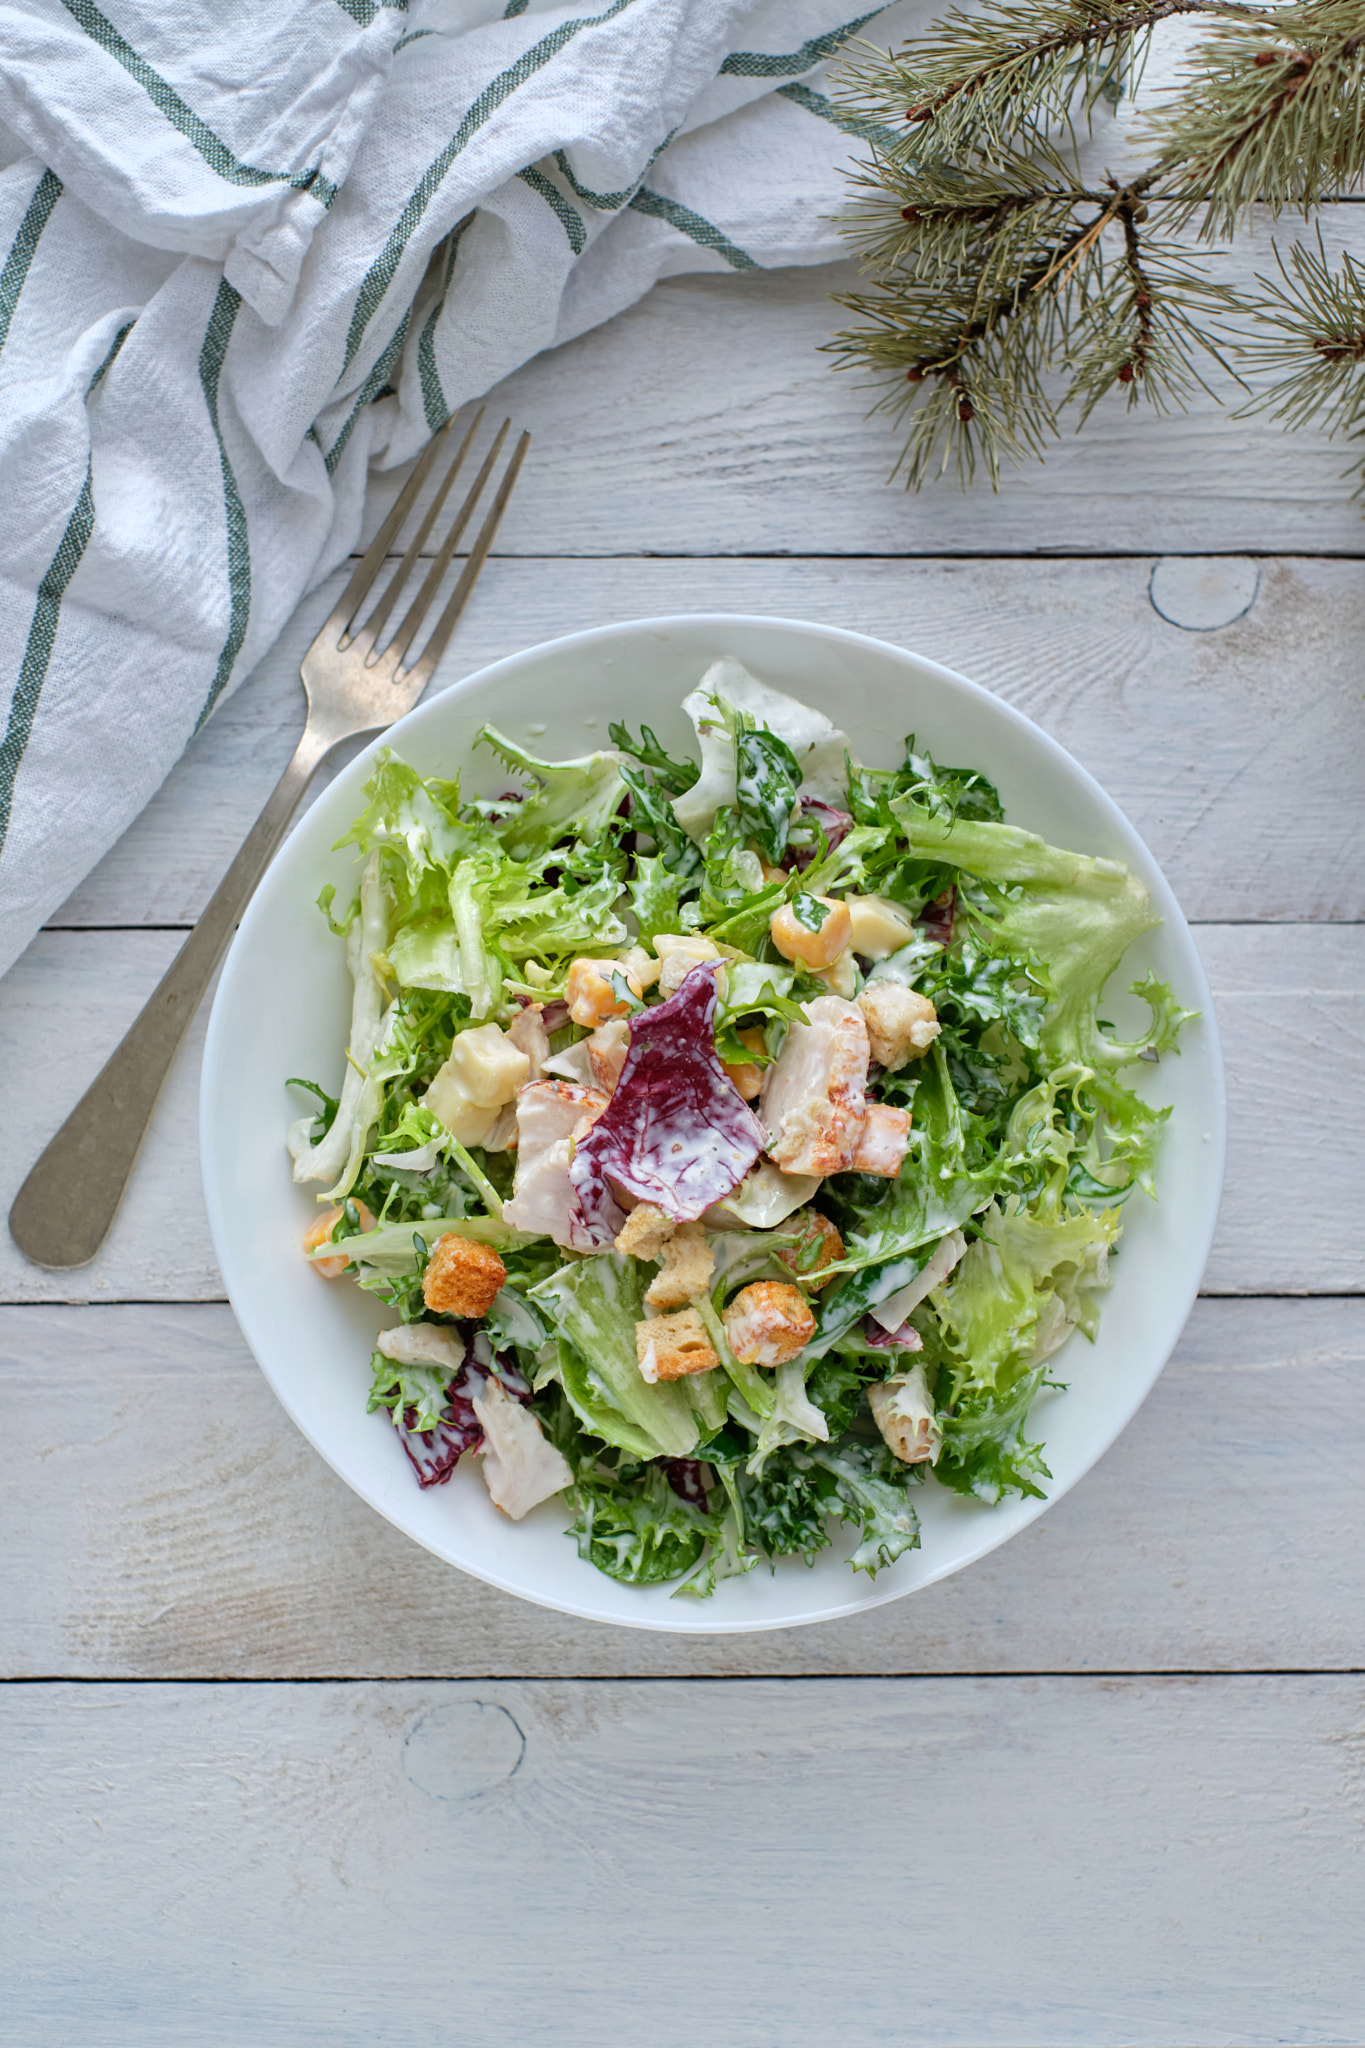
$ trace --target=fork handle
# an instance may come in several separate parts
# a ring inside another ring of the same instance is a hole
[[[9,1225],[14,1240],[26,1258],[47,1269],[66,1270],[86,1265],[97,1254],[114,1220],[146,1129],[169,1068],[254,889],[281,840],[317,765],[335,741],[309,725],[284,773],[203,914],[122,1041],[30,1171],[10,1210]]]

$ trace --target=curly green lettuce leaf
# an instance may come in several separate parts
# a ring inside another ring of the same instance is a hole
[[[772,1055],[766,1050],[760,1053],[737,1037],[740,1028],[776,1024],[784,1026],[808,1021],[802,1002],[791,993],[797,980],[796,970],[790,966],[740,961],[728,965],[720,986],[720,999],[713,1024],[718,1056],[726,1062],[768,1064]],[[823,993],[822,984],[814,983],[815,991]]]
[[[671,757],[658,741],[651,728],[642,723],[640,741],[633,740],[627,725],[612,721],[607,730],[614,747],[649,770],[657,786],[670,796],[682,794],[693,786],[698,779],[700,771],[697,762],[689,758],[680,760]]]
[[[942,1446],[934,1468],[935,1478],[949,1489],[993,1505],[1008,1493],[1041,1499],[1047,1496],[1039,1482],[1052,1476],[1042,1457],[1042,1443],[1028,1441],[1024,1434],[1034,1398],[1046,1381],[1040,1365],[1003,1390],[975,1387],[961,1397],[950,1414],[939,1414]]]
[[[1073,1060],[1096,1069],[1117,1069],[1138,1058],[1145,1045],[1120,1045],[1102,1035],[1096,1015],[1099,996],[1134,940],[1160,923],[1144,885],[1120,863],[1052,847],[1036,835],[1003,823],[934,813],[905,796],[890,806],[916,855],[946,861],[995,886],[988,921],[993,941],[1018,955],[1034,957],[1045,965],[1053,993],[1041,1032],[1042,1048],[1054,1064]]]
[[[926,1250],[987,1205],[997,1190],[1001,1168],[991,1134],[982,1120],[963,1113],[943,1051],[937,1040],[912,1081],[896,1099],[914,1102],[909,1148],[896,1179],[878,1181],[862,1176],[838,1177],[825,1198],[845,1242],[845,1256],[827,1270],[849,1276],[822,1298],[813,1352],[827,1351],[870,1306],[906,1285],[925,1264]]]
[[[522,801],[508,805],[480,805],[486,816],[491,810],[490,828],[512,859],[521,862],[533,860],[570,835],[590,845],[607,830],[625,794],[620,755],[608,749],[565,762],[546,762],[534,756],[488,724],[477,734],[475,744],[487,744],[503,762],[533,785]]]
[[[561,1359],[561,1381],[573,1407],[591,1432],[636,1458],[691,1455],[701,1435],[694,1410],[705,1398],[686,1381],[648,1383],[641,1375],[636,1353],[635,1324],[644,1317],[643,1295],[647,1277],[638,1261],[611,1252],[565,1265],[535,1289],[535,1306],[552,1320],[566,1347]]]
[[[776,1451],[759,1474],[741,1479],[747,1537],[770,1557],[797,1554],[809,1564],[829,1540],[825,1519],[832,1516],[860,1531],[860,1540],[850,1561],[854,1569],[868,1572],[870,1576],[919,1544],[919,1521],[908,1495],[910,1469],[896,1461],[884,1444],[845,1437],[830,1445],[789,1444]]]
[[[681,930],[682,900],[685,888],[684,878],[671,870],[660,856],[638,855],[634,863],[634,874],[628,884],[629,894],[641,941],[647,944],[660,933],[676,933]]]
[[[631,797],[630,823],[637,833],[648,835],[655,847],[655,856],[667,872],[676,878],[680,893],[700,874],[703,864],[702,851],[680,827],[673,813],[672,802],[664,790],[628,765],[622,764],[620,776]]]
[[[657,1464],[622,1462],[612,1471],[599,1462],[578,1475],[573,1491],[575,1514],[571,1529],[581,1557],[609,1576],[623,1583],[647,1585],[680,1579],[699,1564],[709,1539],[721,1537],[721,1516],[704,1513],[680,1499]]]
[[[1007,1491],[1043,1498],[1039,1480],[1050,1477],[1038,1444],[1025,1436],[1031,1405],[1045,1378],[1046,1362],[1076,1329],[1093,1339],[1098,1321],[1100,1296],[1109,1283],[1108,1256],[1120,1232],[1119,1213],[1043,1198],[1027,1206],[1014,1200],[992,1207],[981,1220],[981,1236],[960,1261],[949,1284],[936,1290],[913,1318],[925,1337],[925,1360],[936,1378],[943,1445],[934,1473],[949,1488],[994,1503]]]
[[[572,861],[578,871],[548,887],[541,880],[548,854],[531,863],[513,861],[496,848],[482,848],[458,862],[448,882],[444,910],[400,924],[388,946],[388,964],[400,985],[456,992],[468,996],[475,1019],[486,1018],[502,999],[502,982],[528,959],[553,962],[582,949],[597,951],[624,943],[629,932],[615,908],[623,892],[616,863],[582,856],[581,848],[555,857],[562,870]]]
[[[409,1408],[417,1412],[408,1427],[417,1432],[436,1430],[449,1400],[450,1370],[431,1365],[398,1363],[376,1350],[371,1358],[372,1384],[367,1403],[367,1414],[382,1411],[402,1417]]]
[[[754,843],[770,863],[778,864],[786,853],[790,827],[801,784],[801,770],[790,747],[773,732],[757,728],[737,731],[735,738],[735,811],[743,838]]]
[[[377,851],[386,857],[386,878],[396,897],[398,921],[404,921],[442,907],[448,878],[458,861],[488,836],[477,820],[471,824],[461,813],[458,779],[426,778],[387,748],[381,748],[364,790],[365,808],[334,850],[354,845],[365,858]]]

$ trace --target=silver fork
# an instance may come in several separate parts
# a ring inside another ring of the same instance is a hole
[[[394,637],[376,654],[388,619],[431,534],[484,417],[481,408],[469,427],[393,577],[362,626],[351,629],[449,434],[449,424],[429,445],[301,665],[308,717],[295,754],[201,918],[130,1030],[32,1169],[15,1199],[9,1219],[12,1236],[26,1257],[45,1268],[67,1271],[93,1259],[112,1224],[166,1074],[254,888],[269,863],[318,764],[347,738],[384,728],[414,706],[433,674],[486,559],[529,446],[529,433],[520,434],[458,581],[418,659],[402,667],[501,452],[511,424],[504,420]]]

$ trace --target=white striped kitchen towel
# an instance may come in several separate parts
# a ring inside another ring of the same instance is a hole
[[[820,66],[877,16],[848,16],[848,0],[416,0],[406,7],[360,0],[178,0],[0,0],[0,972],[144,805],[200,725],[269,648],[300,599],[349,553],[359,530],[367,470],[409,459],[451,412],[534,354],[595,326],[671,273],[821,262],[839,252],[833,214],[860,126],[832,105]]]

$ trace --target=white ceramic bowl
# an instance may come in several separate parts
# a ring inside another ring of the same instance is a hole
[[[208,1032],[201,1095],[202,1157],[210,1226],[230,1297],[248,1341],[283,1406],[324,1458],[373,1507],[439,1557],[511,1593],[591,1619],[680,1632],[753,1630],[824,1620],[883,1603],[960,1569],[1032,1522],[1048,1503],[1009,1500],[992,1509],[928,1484],[917,1494],[923,1546],[871,1580],[850,1570],[840,1541],[809,1570],[794,1560],[726,1582],[707,1603],[613,1582],[579,1559],[560,1504],[549,1502],[518,1525],[496,1513],[472,1459],[444,1487],[422,1493],[387,1418],[364,1412],[378,1304],[350,1285],[321,1283],[300,1257],[299,1240],[316,1211],[315,1190],[292,1185],[284,1147],[285,1125],[299,1110],[283,1085],[290,1074],[339,1083],[351,997],[341,949],[313,905],[327,880],[345,901],[353,885],[353,856],[329,851],[357,815],[374,748],[352,762],[300,821],[252,901],[225,965]],[[678,705],[714,657],[733,653],[761,679],[826,710],[871,766],[898,763],[909,731],[941,761],[982,768],[999,787],[1009,819],[1075,849],[1124,861],[1144,880],[1165,923],[1128,956],[1122,987],[1152,966],[1202,1018],[1183,1034],[1183,1057],[1140,1070],[1153,1098],[1174,1104],[1157,1168],[1159,1203],[1134,1194],[1095,1346],[1074,1337],[1053,1365],[1069,1388],[1034,1407],[1056,1500],[1101,1456],[1142,1402],[1171,1351],[1193,1303],[1211,1240],[1224,1163],[1225,1089],[1209,991],[1190,933],[1171,891],[1137,834],[1092,778],[1053,740],[985,690],[924,659],[850,632],[774,619],[701,615],[631,622],[560,639],[498,663],[424,704],[383,739],[424,773],[464,773],[466,792],[495,793],[506,777],[484,749],[471,761],[468,742],[486,719],[551,759],[606,745],[608,721],[646,722],[677,752],[691,739]],[[1110,998],[1105,1012],[1122,1025],[1129,998]]]

